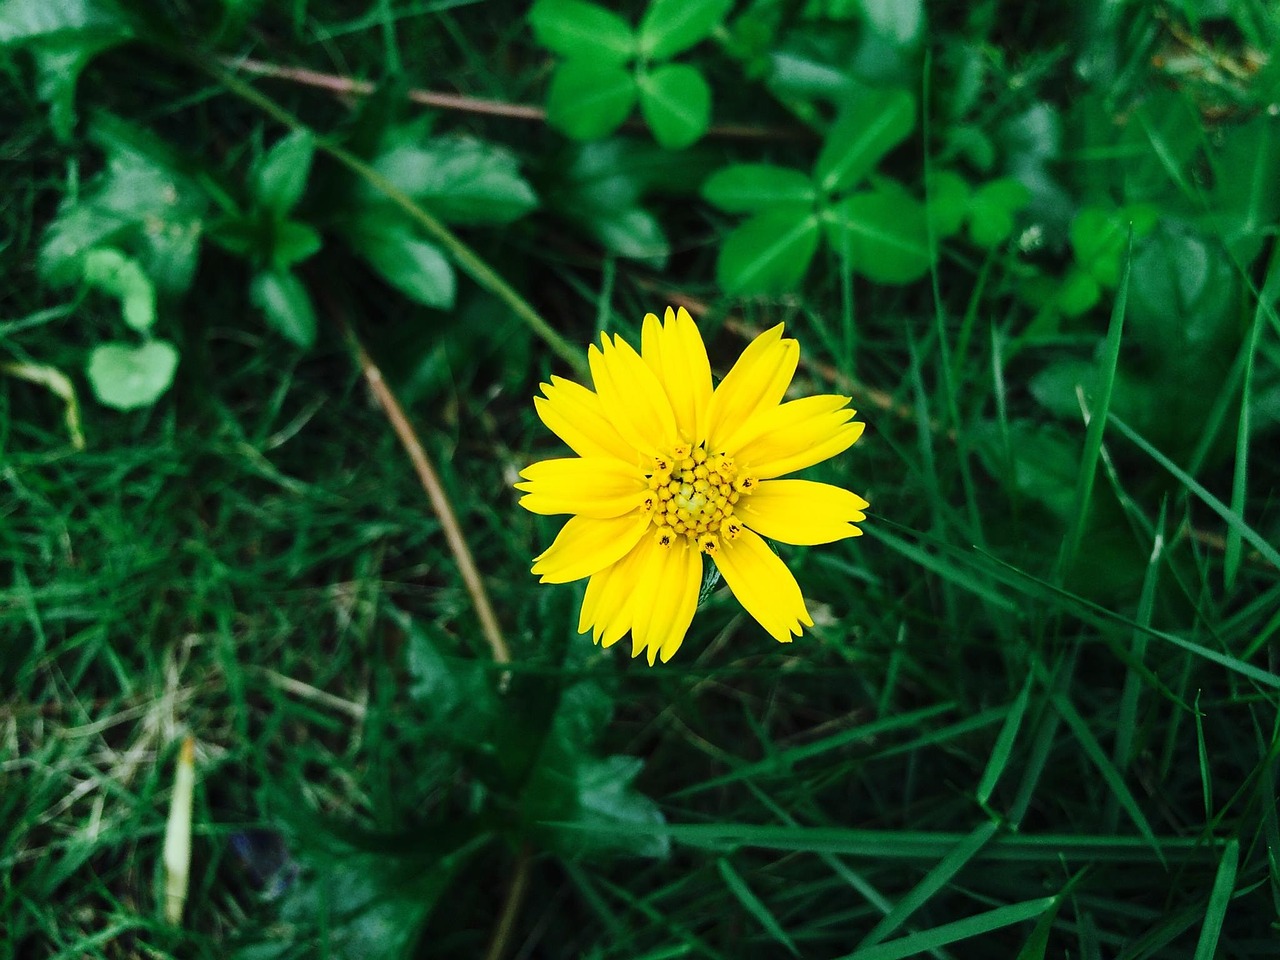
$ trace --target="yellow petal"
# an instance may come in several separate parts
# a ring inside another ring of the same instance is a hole
[[[761,479],[777,477],[821,462],[844,451],[860,437],[865,426],[862,422],[849,422],[856,412],[845,406],[847,398],[830,395],[818,395],[781,404],[759,415],[750,434],[745,431],[738,436],[750,439],[730,449],[741,471]]]
[[[851,492],[829,484],[795,479],[791,480],[769,480],[758,483],[751,494],[742,497],[735,508],[735,514],[751,529],[769,538],[792,544],[813,545],[861,535],[862,531],[852,524],[866,520],[863,510],[868,506],[866,501]]]
[[[588,357],[594,383],[605,414],[628,443],[645,454],[646,460],[660,454],[668,455],[679,439],[675,417],[665,391],[655,374],[631,346],[618,336],[611,341],[602,335],[602,348],[590,347]]]
[[[678,649],[693,617],[701,584],[702,568],[701,554],[687,538],[679,537],[668,547],[655,546],[650,552],[648,563],[642,572],[635,599],[635,617],[632,627],[634,657],[642,650],[647,652],[649,664],[653,664],[659,652],[666,650],[664,662]]]
[[[572,517],[564,526],[550,547],[535,560],[532,572],[540,576],[542,583],[566,583],[589,576],[613,564],[629,552],[651,524],[648,512],[639,511],[610,519],[598,519],[580,516]]]
[[[728,450],[726,443],[758,413],[772,409],[780,402],[794,374],[799,356],[799,347],[795,340],[781,338],[783,325],[779,324],[755,338],[715,390],[709,405],[707,431],[708,449],[713,451]]]
[[[744,530],[735,540],[722,542],[715,556],[715,563],[733,593],[745,609],[779,642],[790,642],[793,635],[801,635],[802,625],[811,626],[813,622],[808,613],[797,582],[789,570],[760,537],[748,530]]]
[[[637,571],[647,555],[648,548],[653,542],[653,537],[642,537],[626,556],[611,566],[593,575],[589,581],[579,619],[578,632],[584,633],[590,628],[593,632],[593,641],[608,648],[630,630],[633,616]]]
[[[642,357],[661,383],[671,403],[682,439],[695,444],[704,438],[707,413],[712,393],[710,365],[702,338],[696,324],[685,308],[681,307],[678,312],[667,307],[664,323],[660,325],[657,316],[651,313],[645,316],[642,332]]]
[[[646,463],[652,454],[642,456],[620,436],[606,415],[598,395],[578,383],[552,375],[550,384],[540,384],[545,397],[534,397],[535,407],[544,424],[565,442],[574,452],[583,457],[613,456],[628,463]]]
[[[640,506],[649,492],[646,479],[637,466],[629,466],[614,458],[564,458],[544,460],[533,464],[520,471],[524,481],[514,485],[526,494],[519,502],[522,507],[538,514],[572,514],[603,519],[622,516]]]

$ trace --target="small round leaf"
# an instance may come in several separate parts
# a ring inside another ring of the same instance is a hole
[[[85,372],[99,401],[105,405],[120,410],[129,410],[151,405],[171,387],[179,358],[178,352],[170,343],[160,340],[154,340],[138,345],[114,342],[98,345],[92,352]]]
[[[810,209],[803,207],[774,209],[758,214],[747,221],[726,239],[717,262],[717,280],[726,293],[742,295],[783,292],[795,289],[803,278],[816,251],[819,234],[817,217]]]
[[[706,81],[697,69],[685,64],[667,64],[643,76],[639,82],[641,111],[655,138],[662,147],[669,149],[680,149],[693,143],[704,134],[710,122],[711,91]]]
[[[622,64],[636,52],[636,41],[631,28],[621,17],[597,5],[579,0],[538,0],[527,16],[538,42],[555,52],[567,57],[598,63]]]
[[[734,164],[720,169],[704,183],[701,191],[704,198],[723,211],[730,213],[750,213],[781,205],[802,205],[814,201],[815,191],[811,179],[800,171],[768,164]]]
[[[587,140],[600,138],[613,132],[626,118],[634,106],[636,95],[636,79],[622,67],[569,60],[561,64],[555,71],[548,94],[547,107],[549,123],[574,139]]]
[[[264,271],[254,276],[250,288],[251,302],[262,311],[270,327],[301,348],[310,348],[314,343],[316,335],[316,319],[313,306],[305,287],[295,274],[285,271]]]
[[[639,49],[644,56],[657,59],[668,59],[690,48],[707,37],[724,18],[732,5],[732,0],[652,0],[640,24],[639,33]]]
[[[834,250],[857,272],[874,281],[885,283],[906,283],[921,278],[928,270],[931,262],[926,214],[923,206],[902,192],[886,190],[856,194],[828,209],[826,220],[828,238]]]

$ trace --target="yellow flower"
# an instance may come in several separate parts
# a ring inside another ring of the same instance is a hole
[[[535,560],[532,570],[545,583],[564,583],[590,576],[577,629],[607,647],[631,631],[634,657],[643,651],[666,662],[680,646],[697,607],[703,574],[703,555],[709,556],[742,606],[778,641],[787,642],[813,624],[795,578],[761,536],[792,544],[819,544],[859,535],[867,502],[847,490],[814,481],[777,478],[835,456],[853,444],[864,430],[844,396],[822,395],[782,402],[799,360],[798,342],[783,338],[781,323],[754,339],[713,392],[707,354],[699,330],[687,311],[667,308],[663,325],[654,314],[645,315],[639,355],[623,338],[605,336],[587,352],[595,391],[554,375],[534,402],[540,418],[579,456],[535,462],[520,473],[521,506],[537,514],[572,514],[550,547]]]

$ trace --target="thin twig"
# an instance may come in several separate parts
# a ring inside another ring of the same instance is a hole
[[[340,96],[368,96],[375,92],[377,86],[369,81],[298,67],[292,67],[246,58],[222,57],[219,62],[232,69],[256,76],[277,79],[325,90]],[[548,111],[540,107],[497,100],[416,89],[408,90],[406,97],[412,102],[438,109],[545,123]],[[705,136],[726,139],[768,140],[813,138],[814,134],[805,128],[772,128],[733,124],[715,124],[707,129]],[[638,121],[630,121],[623,125],[635,129],[644,129],[645,125]]]
[[[361,372],[407,454],[439,520],[460,574],[469,593],[483,632],[492,652],[493,661],[504,664],[512,661],[510,653],[472,554],[440,479],[425,449],[399,401],[350,325],[339,316],[339,321],[356,355]]]
[[[504,905],[485,956],[485,960],[500,960],[505,952],[527,889],[531,868],[532,857],[530,847],[525,843],[518,853],[514,872]]]

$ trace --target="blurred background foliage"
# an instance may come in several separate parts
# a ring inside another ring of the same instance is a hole
[[[1024,4],[862,0],[665,0],[605,7],[578,0],[293,0],[0,0],[0,303],[0,635],[6,671],[0,717],[0,949],[2,957],[548,957],[1153,958],[1274,957],[1280,899],[1279,751],[1280,258],[1280,13],[1260,0]],[[556,525],[515,509],[515,471],[557,449],[528,402],[543,378],[582,375],[585,343],[606,329],[635,338],[642,315],[672,302],[695,313],[721,375],[751,332],[784,320],[804,351],[797,389],[851,394],[870,428],[853,452],[812,472],[868,496],[874,512],[862,539],[788,554],[816,622],[792,647],[777,647],[713,584],[677,660],[654,670],[574,635],[580,587],[538,588],[527,568]],[[182,924],[161,920],[161,852],[179,742],[197,738],[192,877]],[[498,618],[488,629],[438,503],[425,496],[404,444],[426,451]]]

